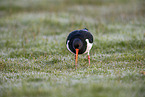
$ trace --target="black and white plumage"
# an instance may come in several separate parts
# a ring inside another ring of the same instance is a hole
[[[89,52],[92,47],[93,43],[93,35],[87,30],[89,29],[84,28],[86,29],[76,30],[71,32],[68,36],[66,41],[67,49],[71,52],[75,54],[75,60],[76,58],[75,64],[77,68],[77,60],[78,54],[83,54],[88,53],[89,66],[90,64],[90,57]]]

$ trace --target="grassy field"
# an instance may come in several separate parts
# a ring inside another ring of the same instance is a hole
[[[69,0],[13,0],[0,0],[0,97],[145,97],[145,13],[144,0]],[[94,36],[94,45],[90,52],[91,58],[91,66],[88,67],[87,55],[80,55],[78,69],[75,71],[74,60],[74,55],[69,52],[66,47],[66,38],[71,31],[87,27]]]

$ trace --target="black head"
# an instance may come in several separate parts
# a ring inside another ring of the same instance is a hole
[[[75,38],[73,41],[73,48],[76,49],[81,49],[83,47],[83,43],[79,38]]]

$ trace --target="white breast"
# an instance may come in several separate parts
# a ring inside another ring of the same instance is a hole
[[[90,43],[88,39],[86,39],[87,44],[87,48],[85,52],[84,53],[84,54],[88,52],[89,55],[89,52],[92,47],[93,43]]]

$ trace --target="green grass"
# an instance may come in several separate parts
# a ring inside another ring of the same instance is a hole
[[[109,0],[111,1],[103,0],[54,0],[31,0],[15,0],[15,2],[7,0],[0,0],[0,97],[145,97],[145,75],[140,72],[145,72],[145,9],[143,0]],[[94,37],[94,45],[90,52],[91,58],[91,65],[88,67],[87,55],[80,55],[79,58],[78,69],[75,71],[74,60],[74,55],[69,52],[66,47],[66,39],[69,33],[74,30],[87,27]]]

